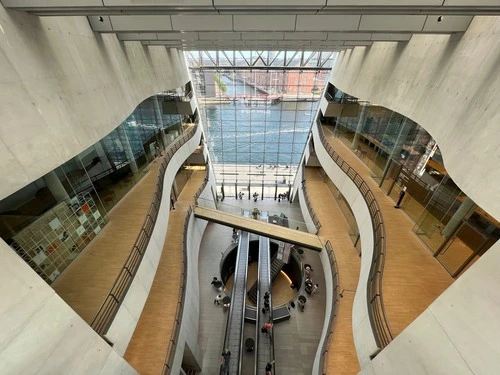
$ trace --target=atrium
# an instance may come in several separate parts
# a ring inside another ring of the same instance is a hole
[[[492,374],[500,372],[500,272],[500,203],[500,105],[500,3],[496,0],[376,0],[372,1],[322,0],[0,0],[0,193],[0,256],[2,260],[0,374],[417,374]]]

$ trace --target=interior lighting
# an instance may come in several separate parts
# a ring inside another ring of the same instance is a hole
[[[284,271],[280,271],[280,272],[288,281],[290,285],[292,285],[292,281]]]

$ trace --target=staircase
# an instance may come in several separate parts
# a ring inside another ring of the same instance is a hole
[[[271,284],[276,278],[282,269],[285,264],[284,262],[277,258],[277,254],[275,254],[272,260],[271,267]],[[257,295],[258,285],[257,280],[252,286],[248,292],[247,295],[250,301],[255,304],[257,303]]]

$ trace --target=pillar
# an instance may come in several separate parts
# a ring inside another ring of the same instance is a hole
[[[57,175],[57,174],[54,170],[43,176],[43,180],[54,197],[57,202],[61,202],[70,198],[64,187],[61,182]]]
[[[463,219],[468,219],[475,210],[477,206],[476,205],[473,200],[468,197],[467,196],[460,206],[450,220],[443,229],[441,233],[444,237],[449,238],[455,231],[461,223]]]
[[[393,160],[395,156],[401,153],[402,147],[406,140],[411,129],[415,126],[413,122],[409,121],[406,121],[406,118],[404,118],[403,123],[399,131],[399,133],[395,143],[389,156],[386,164],[382,173],[379,186],[383,186],[382,185],[389,170],[391,164],[391,160]]]
[[[358,124],[357,124],[355,133],[351,147],[351,149],[356,150],[358,147],[360,136],[361,131],[366,119],[368,113],[369,105],[361,105],[361,114],[359,115]]]
[[[161,141],[163,145],[163,149],[166,149],[167,145],[166,139],[165,137],[163,120],[162,115],[162,110],[157,96],[154,96],[153,98],[155,113],[156,121],[158,128]]]
[[[116,128],[120,140],[125,153],[130,165],[131,170],[134,174],[138,172],[138,168],[136,162],[133,151],[130,144],[128,136],[126,132],[123,124]]]

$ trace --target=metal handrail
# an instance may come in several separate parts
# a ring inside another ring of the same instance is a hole
[[[321,227],[321,224],[313,208],[308,196],[305,178],[305,166],[303,162],[302,167],[302,177],[303,175],[302,187],[304,194],[304,195],[306,206],[315,226],[318,232]]]
[[[194,208],[191,205],[186,213],[183,228],[183,269],[181,277],[181,283],[178,304],[177,306],[174,323],[174,329],[171,336],[164,364],[162,371],[162,375],[169,374],[172,367],[175,356],[175,351],[177,346],[182,320],[182,315],[184,310],[187,279],[187,253],[188,249],[187,244],[189,222]]]
[[[380,208],[373,193],[362,177],[334,151],[333,147],[329,143],[326,138],[320,121],[317,121],[317,126],[321,141],[325,149],[336,164],[345,172],[358,188],[362,195],[370,212],[371,219],[374,236],[374,246],[369,275],[367,289],[368,314],[373,333],[378,347],[382,349],[392,341],[393,337],[388,321],[383,301],[382,282],[385,261],[386,247],[386,241],[385,228]]]
[[[325,249],[327,253],[331,267],[332,273],[333,282],[332,282],[334,293],[334,299],[332,303],[332,314],[327,330],[327,337],[323,344],[321,351],[320,365],[319,366],[322,370],[322,374],[326,374],[328,365],[328,348],[333,335],[334,327],[334,323],[335,325],[339,306],[339,296],[340,282],[338,268],[333,249],[330,240],[327,240],[325,244]]]
[[[153,231],[159,211],[163,190],[164,178],[168,164],[177,150],[189,140],[193,137],[199,125],[196,124],[181,135],[168,146],[160,163],[157,175],[155,189],[153,195],[151,204],[142,227],[129,255],[118,275],[113,285],[99,308],[90,325],[100,335],[105,335],[107,332],[123,301],[140,265]]]

